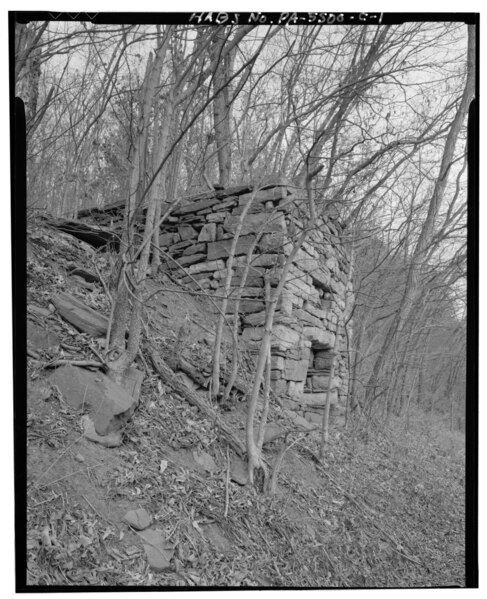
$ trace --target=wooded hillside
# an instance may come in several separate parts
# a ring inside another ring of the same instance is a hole
[[[441,445],[440,471],[462,486],[466,403],[467,115],[476,90],[475,27],[460,22],[405,22],[403,25],[98,24],[88,22],[35,21],[15,26],[15,94],[24,101],[27,147],[28,335],[29,415],[32,433],[28,479],[38,505],[48,501],[45,480],[49,468],[63,464],[64,454],[82,462],[84,450],[153,469],[138,453],[147,451],[161,464],[143,484],[135,480],[137,507],[152,515],[139,534],[143,541],[149,565],[160,574],[147,576],[140,554],[127,558],[138,574],[117,582],[116,577],[80,574],[81,584],[184,584],[302,586],[308,571],[311,586],[441,586],[441,578],[430,573],[416,541],[407,545],[371,524],[365,533],[353,518],[379,518],[382,509],[387,523],[397,509],[407,512],[414,487],[415,506],[403,538],[408,539],[423,504],[440,494],[439,474],[424,482],[419,473],[426,455],[430,475]],[[303,503],[295,520],[284,504],[283,484],[293,489],[293,501],[304,492],[313,522],[307,564],[298,561],[303,530],[276,531],[291,548],[284,561],[277,562],[265,533],[259,538],[236,540],[245,501],[252,501],[254,533],[266,509],[303,525]],[[76,558],[53,556],[58,549],[52,516],[29,516],[30,584],[78,584],[77,578],[61,573],[67,561],[76,571]],[[177,457],[176,436],[188,434],[205,482],[196,484],[192,476],[170,482],[172,533],[151,491],[169,462],[195,467]],[[239,574],[236,559],[221,580],[214,569],[207,579],[196,565],[203,566],[198,542],[191,536],[199,523],[216,523],[221,529],[213,539],[218,550],[230,555],[239,543]],[[461,490],[452,491],[438,510],[452,508],[455,536],[454,553],[437,555],[445,584],[463,585]],[[370,487],[360,478],[359,468],[391,468],[391,455],[400,462],[405,479],[372,480],[388,488],[390,502],[373,506],[363,495]],[[192,480],[203,504],[211,500],[209,488],[218,501],[199,517],[189,496],[175,511],[176,487]],[[249,539],[271,552],[263,556],[259,577],[253,579],[244,555],[250,555]],[[65,436],[50,444],[34,427],[64,418]],[[440,525],[425,507],[424,539],[448,535],[448,521]],[[338,492],[349,526],[319,510],[331,509],[332,493]],[[292,487],[298,459],[314,470]],[[112,516],[99,503],[91,507],[111,531]],[[316,526],[330,525],[331,544],[316,536]],[[194,531],[185,538],[182,525],[183,511]],[[404,565],[404,575],[387,576],[387,569]],[[103,563],[101,544],[90,559]],[[342,565],[348,550],[361,556]],[[116,481],[106,473],[112,491],[128,472]],[[74,488],[55,488],[73,499]],[[50,450],[59,452],[48,468]]]

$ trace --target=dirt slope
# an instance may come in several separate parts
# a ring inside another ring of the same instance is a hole
[[[110,256],[95,253],[69,236],[33,226],[29,238],[32,251],[28,264],[28,315],[38,334],[28,365],[28,579],[30,585],[196,586],[359,587],[464,585],[464,438],[417,414],[406,430],[402,421],[382,430],[360,423],[345,430],[333,430],[324,464],[317,463],[319,433],[310,433],[287,452],[279,475],[277,493],[270,498],[240,481],[244,467],[222,438],[217,427],[158,379],[145,352],[136,366],[146,372],[140,402],[130,422],[124,427],[122,446],[109,449],[84,438],[80,424],[81,412],[71,409],[59,392],[45,383],[53,362],[60,359],[94,358],[89,346],[101,349],[101,344],[75,330],[48,307],[53,293],[67,290],[103,315],[110,311],[102,285],[69,273],[74,264],[106,277],[110,267]],[[212,312],[207,300],[189,294],[168,279],[150,283],[155,287],[163,283],[147,322],[148,333],[163,357],[169,358],[183,321],[189,326],[182,352],[206,377],[211,360]],[[149,565],[141,534],[122,521],[127,511],[143,507],[152,519],[151,529],[160,531],[171,550],[169,566],[160,572]],[[243,440],[245,402],[237,395],[229,406],[214,408]],[[292,427],[278,404],[273,404],[268,419],[286,430]],[[282,437],[266,445],[265,457],[271,467],[281,447]],[[205,399],[205,388],[194,388]]]

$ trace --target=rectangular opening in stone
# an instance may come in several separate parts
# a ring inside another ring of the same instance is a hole
[[[304,390],[305,393],[325,393],[328,387],[331,365],[335,355],[329,347],[325,347],[321,342],[312,342],[309,359],[309,363]]]

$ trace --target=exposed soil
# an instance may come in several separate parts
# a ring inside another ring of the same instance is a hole
[[[29,358],[27,544],[29,585],[193,586],[326,587],[421,587],[464,586],[464,436],[449,432],[445,424],[415,413],[407,426],[403,420],[393,420],[387,428],[368,423],[349,423],[347,429],[333,429],[324,462],[318,462],[319,432],[310,433],[287,452],[280,470],[276,495],[268,496],[249,486],[232,482],[228,465],[233,457],[214,424],[164,385],[151,368],[147,356],[136,365],[146,372],[139,405],[123,432],[123,445],[109,449],[85,439],[80,424],[81,414],[69,407],[56,390],[45,384],[49,364],[58,359],[93,358],[90,346],[100,348],[100,344],[75,330],[49,309],[51,293],[68,290],[105,316],[110,310],[102,285],[85,286],[68,274],[70,262],[106,276],[110,266],[110,256],[95,254],[70,237],[38,227],[29,232],[33,251],[28,264],[29,319],[58,336],[62,345],[36,349],[37,358]],[[150,302],[158,308],[149,313],[146,330],[164,357],[169,358],[183,321],[189,326],[182,351],[206,376],[211,358],[211,341],[214,315],[208,300],[190,294],[165,277],[151,282],[152,292],[162,288]],[[169,569],[158,572],[149,567],[140,535],[121,520],[126,511],[144,507],[174,550]],[[238,394],[220,413],[243,439],[245,401]],[[265,459],[271,467],[283,443],[282,437],[265,446]],[[290,428],[280,406],[272,404],[268,420]],[[212,457],[217,467],[209,470],[195,458],[204,453]],[[198,389],[202,397],[207,397],[206,389]]]

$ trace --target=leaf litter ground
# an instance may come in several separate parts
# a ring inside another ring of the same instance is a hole
[[[388,428],[359,424],[332,432],[324,461],[318,462],[319,433],[312,433],[286,453],[276,494],[271,497],[230,481],[227,475],[229,454],[213,423],[165,386],[145,362],[138,365],[147,369],[139,406],[123,433],[123,446],[109,449],[88,441],[81,432],[80,414],[68,406],[58,392],[45,386],[45,366],[59,359],[93,358],[94,340],[78,332],[49,309],[51,293],[67,289],[102,314],[110,313],[102,285],[85,286],[68,274],[72,263],[106,275],[110,266],[108,256],[95,254],[65,235],[36,227],[30,238],[36,252],[28,264],[28,302],[30,319],[57,335],[62,342],[55,348],[37,349],[28,362],[29,397],[28,420],[27,576],[29,585],[53,585],[281,587],[429,587],[464,586],[464,437],[422,417],[411,418],[407,430],[403,421],[392,421]],[[187,313],[191,327],[182,351],[206,376],[211,358],[211,319],[206,305],[166,279],[150,322],[151,339],[168,359]],[[159,573],[149,567],[141,536],[122,521],[127,511],[145,507],[172,550],[169,568]],[[245,404],[237,400],[221,415],[243,436]],[[282,439],[265,446],[265,457],[270,465],[276,459]],[[272,405],[269,420],[287,425],[279,405]],[[206,466],[200,455],[212,456],[216,469]]]

